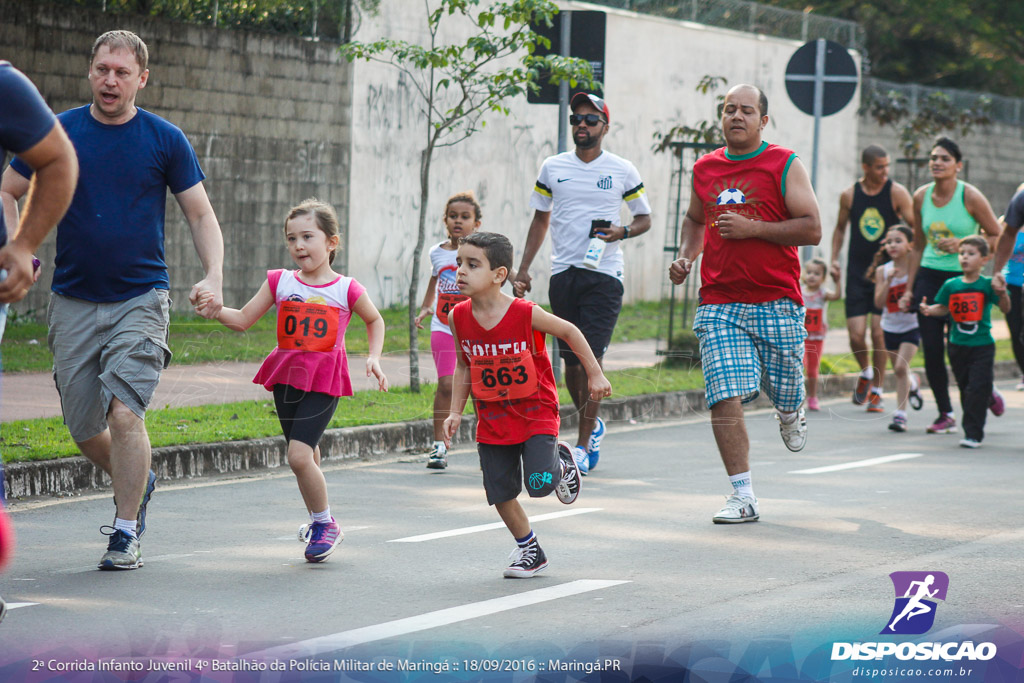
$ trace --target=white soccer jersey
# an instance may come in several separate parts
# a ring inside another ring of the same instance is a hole
[[[436,278],[434,312],[431,321],[431,332],[443,332],[451,335],[451,330],[448,324],[446,314],[443,322],[439,316],[443,304],[442,299],[445,295],[452,296],[461,296],[456,283],[457,262],[456,264],[457,251],[444,249],[443,245],[450,243],[446,240],[433,246],[428,253],[432,266],[431,276]]]
[[[621,205],[624,200],[633,215],[651,214],[651,210],[640,174],[631,162],[607,151],[590,163],[583,162],[573,150],[547,158],[543,163],[530,202],[531,208],[551,213],[550,230],[552,241],[552,275],[561,272],[572,266],[581,267],[590,239],[591,221],[606,220],[619,224]],[[623,262],[620,241],[607,244],[597,270],[623,280]]]

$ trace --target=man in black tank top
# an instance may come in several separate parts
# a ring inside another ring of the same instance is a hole
[[[853,396],[854,404],[867,404],[868,412],[883,412],[881,390],[886,362],[886,354],[881,326],[881,311],[874,306],[874,283],[864,276],[872,260],[885,241],[885,236],[891,226],[900,223],[913,227],[913,202],[908,189],[888,177],[890,159],[885,149],[877,145],[870,145],[862,151],[862,177],[841,194],[838,217],[832,240],[832,276],[839,283],[843,275],[840,257],[848,224],[852,226],[847,254],[845,304],[850,347],[862,371]],[[870,315],[871,351],[867,344],[868,315]]]

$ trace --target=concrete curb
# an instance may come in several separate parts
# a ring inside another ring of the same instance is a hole
[[[161,481],[197,479],[209,476],[273,470],[285,465],[285,443],[282,436],[249,440],[175,446],[154,449],[152,466]],[[336,429],[325,432],[321,445],[325,463],[382,461],[392,459],[396,453],[423,452],[432,439],[432,425],[430,419],[407,422]],[[4,487],[9,500],[37,496],[70,496],[92,489],[110,487],[109,478],[82,456],[6,465]],[[602,403],[601,413],[606,422],[648,422],[706,412],[703,389],[641,395],[618,400],[607,400]],[[858,376],[852,375],[822,376],[819,390],[819,396],[832,397],[852,393]],[[1004,361],[995,363],[995,379],[1008,379],[1021,376],[1016,362]],[[459,428],[458,441],[464,444],[472,442],[476,419],[468,415]],[[577,426],[577,414],[573,406],[563,406],[561,410],[563,430],[571,430]],[[771,405],[763,395],[749,407],[765,408]],[[890,372],[886,377],[886,391],[895,391],[895,379]]]

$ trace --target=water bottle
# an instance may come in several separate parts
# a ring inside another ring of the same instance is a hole
[[[603,232],[603,229],[611,227],[611,221],[607,220],[592,220],[592,225],[590,233],[590,240],[587,251],[583,259],[583,266],[590,269],[596,269],[598,268],[607,243],[597,236],[598,232]]]

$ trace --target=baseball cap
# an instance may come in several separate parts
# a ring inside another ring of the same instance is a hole
[[[590,93],[578,92],[570,99],[570,109],[574,111],[581,104],[588,100],[595,107],[604,114],[606,121],[610,122],[610,115],[609,110],[604,100],[596,95]]]

